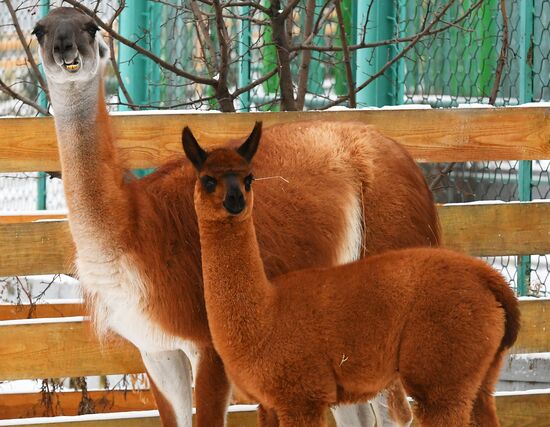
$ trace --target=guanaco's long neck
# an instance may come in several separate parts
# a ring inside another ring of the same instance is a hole
[[[84,252],[102,254],[106,257],[111,256],[110,250],[127,239],[127,230],[129,219],[129,197],[128,190],[124,183],[124,172],[118,161],[112,138],[108,115],[103,95],[103,83],[100,75],[84,83],[79,82],[49,83],[50,90],[63,175],[64,187],[68,205],[71,229],[80,257]]]
[[[250,346],[261,342],[272,320],[270,306],[273,298],[272,287],[266,276],[259,250],[252,218],[241,221],[228,221],[222,222],[205,220],[199,216],[199,227],[201,246],[204,289],[209,324],[215,346],[223,357],[224,348],[230,346],[232,356],[250,350]]]

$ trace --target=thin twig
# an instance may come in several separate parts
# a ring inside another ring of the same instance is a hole
[[[12,21],[21,44],[25,52],[28,61],[33,71],[34,76],[36,80],[48,98],[49,96],[48,91],[47,84],[43,77],[33,56],[20,25],[16,12],[10,0],[5,0],[5,3],[8,10],[12,19]]]
[[[100,19],[92,10],[84,6],[78,0],[64,0],[64,2],[68,3],[80,10],[93,19],[99,27],[103,28],[113,38],[137,51],[139,53],[145,56],[156,63],[163,68],[173,73],[178,76],[183,77],[197,83],[213,86],[217,85],[217,81],[213,79],[194,75],[174,65],[169,63],[138,44],[138,41],[132,41],[122,36],[111,27]]]
[[[219,0],[213,0],[213,3],[216,15],[216,26],[220,51],[219,76],[218,83],[216,87],[216,97],[220,105],[222,111],[227,112],[235,112],[233,101],[233,97],[229,94],[228,83],[229,66],[230,59],[229,36],[223,17],[222,8]]]
[[[291,182],[287,179],[281,176],[268,176],[270,177],[266,177],[254,178],[254,181],[258,181],[274,179],[278,179],[282,180],[287,183],[289,183]]]
[[[237,7],[243,7],[247,6],[258,10],[264,13],[269,16],[271,12],[269,9],[261,5],[259,1],[231,1],[222,5],[222,8]],[[201,2],[201,3],[213,6],[213,1],[207,0],[197,0]]]
[[[290,61],[289,43],[285,29],[286,15],[278,12],[281,6],[280,0],[272,0],[271,5],[271,23],[273,39],[275,43],[277,54],[279,69],[279,79],[281,94],[281,108],[286,111],[296,111],[297,109],[294,97],[294,91]],[[298,4],[295,1],[290,4]]]
[[[420,33],[417,33],[411,36],[390,39],[368,43],[364,42],[364,39],[361,43],[350,45],[348,47],[351,53],[359,49],[380,47],[395,44],[410,42],[414,40]],[[433,36],[441,33],[449,29],[449,28],[458,26],[457,24],[461,22],[469,16],[477,9],[480,7],[484,0],[479,0],[475,3],[457,19],[439,28],[427,32],[423,37]],[[292,51],[303,50],[312,50],[322,52],[336,52],[344,50],[341,46],[335,46],[331,45],[327,46],[316,46],[305,43],[301,45],[294,45],[291,49]]]
[[[502,44],[499,57],[497,61],[497,65],[495,74],[495,78],[489,100],[489,104],[493,105],[495,104],[501,80],[502,72],[506,62],[508,47],[509,47],[508,18],[505,0],[500,0],[500,5],[503,21],[503,27]],[[447,164],[433,180],[430,184],[430,190],[435,191],[443,179],[449,175],[453,170],[457,162],[452,162]]]
[[[450,0],[447,5],[442,8],[434,17],[430,23],[426,26],[425,30],[417,34],[413,40],[406,46],[402,50],[402,51],[386,63],[380,70],[370,77],[360,85],[355,88],[355,92],[359,92],[376,79],[384,74],[386,70],[399,60],[419,42],[431,29],[448,10],[453,5],[456,0]],[[339,104],[349,99],[349,93],[348,95],[342,96],[319,109],[323,110]]]
[[[309,71],[311,60],[311,51],[304,51],[303,53],[298,75],[298,85],[296,99],[296,105],[298,110],[302,110],[304,106],[305,96],[307,90]],[[312,34],[313,30],[316,0],[308,0],[306,6],[306,13],[304,33],[304,37],[307,38]]]
[[[126,4],[125,0],[120,0],[119,6],[115,11],[115,12],[109,21],[108,25],[111,27],[115,24],[114,23],[118,17],[122,12],[124,9]]]
[[[199,6],[196,2],[196,0],[190,0],[189,5],[194,17],[195,17],[194,22],[196,29],[199,43],[201,47],[204,62],[211,76],[214,76],[218,67],[216,53],[214,46],[211,39],[209,31],[202,17],[202,12]],[[207,57],[206,51],[209,51],[210,61]]]
[[[435,189],[443,179],[451,173],[453,169],[456,164],[456,162],[452,162],[448,164],[447,164],[433,180],[430,184],[429,189],[430,187],[430,191],[434,191]]]
[[[43,107],[36,102],[22,95],[17,93],[10,87],[0,78],[0,91],[5,93],[12,98],[16,99],[27,105],[31,106],[33,108],[43,115],[49,115],[48,110]]]
[[[136,110],[139,108],[134,105],[134,101],[128,91],[120,73],[120,71],[116,57],[114,47],[113,38],[108,36],[108,40],[110,52],[110,59],[114,73],[120,89],[124,95],[125,98],[130,106],[131,110]]]
[[[508,19],[505,0],[500,0],[500,6],[502,17],[503,24],[502,31],[502,43],[499,57],[497,63],[495,74],[495,79],[493,83],[492,91],[489,99],[489,103],[493,105],[495,104],[501,80],[503,70],[506,63],[508,47],[509,47]]]
[[[351,66],[350,52],[349,51],[347,41],[347,36],[344,23],[341,7],[341,0],[336,0],[336,11],[338,22],[341,41],[343,51],[344,63],[349,91],[349,108],[356,108],[355,83],[353,77],[353,72]]]
[[[301,0],[292,0],[280,14],[281,19],[285,19],[292,13],[294,9],[298,4]]]

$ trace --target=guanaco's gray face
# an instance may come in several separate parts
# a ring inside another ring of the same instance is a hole
[[[185,153],[194,166],[198,173],[198,178],[195,190],[195,203],[197,211],[202,217],[217,220],[222,220],[229,217],[234,218],[238,217],[243,218],[251,212],[253,196],[251,190],[253,179],[251,161],[258,147],[261,135],[262,122],[257,122],[252,132],[245,142],[237,149],[223,148],[214,150],[208,153],[201,148],[188,127],[183,130],[182,141]]]
[[[99,28],[91,18],[77,9],[68,7],[60,7],[53,10],[36,24],[33,33],[37,38],[40,46],[39,51],[43,66],[49,80],[58,81],[86,81],[102,72],[109,55],[109,49],[99,32]]]

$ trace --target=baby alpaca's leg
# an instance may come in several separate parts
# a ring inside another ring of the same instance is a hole
[[[277,408],[276,412],[279,417],[279,427],[326,427],[326,412],[327,408],[325,405],[311,404],[305,404],[300,406],[300,408]]]

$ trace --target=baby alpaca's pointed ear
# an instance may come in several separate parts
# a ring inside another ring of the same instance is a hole
[[[251,133],[247,139],[237,150],[238,153],[250,163],[256,152],[261,138],[262,123],[261,121],[257,121]]]
[[[201,148],[188,126],[183,129],[182,136],[182,143],[184,151],[187,157],[192,163],[197,170],[197,172],[201,170],[203,165],[207,158],[207,152]]]

